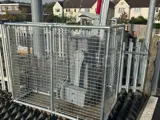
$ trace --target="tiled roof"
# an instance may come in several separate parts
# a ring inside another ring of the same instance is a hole
[[[149,7],[150,1],[151,0],[126,0],[127,4],[128,3],[131,8],[145,7]],[[156,7],[159,7],[160,5],[160,0],[157,0]]]
[[[91,8],[96,2],[96,0],[64,0],[64,8]]]
[[[65,8],[90,8],[95,4],[97,0],[64,0],[64,5],[63,3],[64,7]],[[114,6],[113,2],[110,2],[110,8],[114,8]]]

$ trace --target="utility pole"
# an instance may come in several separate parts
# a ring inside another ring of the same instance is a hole
[[[110,0],[98,0],[98,5],[97,5],[100,10],[101,11],[97,10],[97,14],[98,12],[100,14],[100,18],[99,25],[102,26],[106,26],[106,23],[108,15],[109,8]],[[104,106],[105,100],[105,96],[106,98],[105,93],[106,92],[103,92],[102,97],[102,103],[103,103],[101,107],[101,120],[104,120],[106,116],[104,114],[104,110],[105,106],[104,108],[105,104]],[[104,39],[104,34],[105,34],[104,30],[100,30],[100,44],[99,48],[101,48],[102,41],[104,40],[103,37]],[[103,87],[103,91],[107,90],[106,89],[105,83],[103,84],[104,86]],[[100,53],[99,54],[100,56]]]
[[[108,15],[109,8],[110,0],[97,0],[101,2],[98,4],[102,4],[100,5],[101,7],[100,10],[101,8],[100,13],[100,18],[99,25],[102,26],[106,26],[106,23]],[[104,34],[104,30],[101,30],[100,33],[100,38],[102,41]]]
[[[33,35],[34,39],[33,40],[33,48],[34,52],[33,50],[35,57],[36,55],[38,59],[42,57],[43,57],[44,49],[44,44],[43,33],[43,29],[40,27],[34,27],[33,30],[34,34]],[[32,16],[32,22],[43,22],[43,13],[42,0],[31,0],[31,4]]]
[[[152,38],[153,26],[154,19],[156,6],[156,1],[158,0],[150,0],[149,12],[148,17],[147,30],[145,42],[145,48],[144,48],[146,53],[150,52],[149,51],[150,43]],[[151,82],[150,80],[146,81],[146,85],[145,82],[145,74],[143,79],[142,77],[141,79],[143,80],[142,83],[142,90],[145,88],[143,87],[148,87],[146,88],[150,90],[148,91],[147,90],[143,92],[146,92],[144,93],[151,94],[147,92],[151,92],[150,91],[151,87]],[[147,65],[149,54],[144,60],[143,64],[144,63],[145,64],[144,68],[144,75],[145,73],[147,69]]]
[[[101,26],[105,26],[106,24],[107,19],[108,15],[109,8],[110,0],[102,0],[101,10],[100,15],[100,24]]]
[[[149,45],[152,38],[153,25],[155,13],[156,5],[156,1],[158,0],[150,0],[149,14],[148,17],[147,30],[145,44],[147,48],[148,49],[149,49]]]
[[[42,0],[31,0],[31,4],[32,14],[32,22],[42,22],[43,20],[43,13]]]

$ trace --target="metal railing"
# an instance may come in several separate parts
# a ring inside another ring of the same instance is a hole
[[[145,48],[143,44],[144,42],[143,40],[143,43],[138,41],[138,39],[133,41],[131,38],[130,41],[128,43],[124,42],[123,43],[123,49],[121,65],[120,81],[119,86],[119,93],[123,87],[124,88],[128,91],[131,89],[135,92],[137,90],[143,91],[145,79],[145,75],[146,75],[144,70],[144,66],[146,65],[143,61],[148,58],[147,57],[148,53],[145,52]]]
[[[30,23],[22,24],[24,23],[8,23],[3,26],[4,35],[3,42],[5,43],[5,47],[4,51],[8,65],[8,74],[10,75],[10,79],[13,91],[13,99],[17,102],[35,106],[59,114],[66,116],[73,119],[79,118],[81,119],[104,120],[110,112],[116,100],[119,85],[120,75],[120,67],[122,51],[122,44],[124,33],[124,25],[118,25],[106,27],[96,26],[75,26],[61,25]],[[99,34],[88,32],[93,30],[100,31],[104,31],[103,39],[99,39]],[[82,32],[77,35],[77,30]]]

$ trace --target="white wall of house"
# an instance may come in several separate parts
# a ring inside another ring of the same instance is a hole
[[[125,0],[121,0],[115,7],[115,12],[114,17],[115,17],[119,18],[124,12],[127,13],[129,19],[130,13],[130,7],[126,1]]]
[[[12,3],[14,4],[0,4],[0,15],[5,15],[6,13],[6,11],[13,12],[19,12],[20,10],[20,8],[18,7],[23,6],[30,6],[26,4]]]
[[[130,13],[130,18],[134,17],[137,18],[138,16],[142,16],[147,19],[148,17],[149,8],[131,8]]]
[[[131,19],[133,17],[137,18],[138,16],[142,16],[147,19],[148,18],[149,8],[149,7],[134,8],[131,8],[125,0],[120,0],[120,2],[115,6],[115,10],[114,17],[115,17],[119,18],[125,11],[128,15],[128,18]],[[156,8],[155,15],[159,12],[160,8]]]
[[[76,18],[80,15],[79,11],[84,12],[85,12],[85,8],[80,8],[82,9],[78,8],[64,8],[64,15],[68,17],[72,17]]]
[[[63,9],[61,5],[60,6],[59,2],[56,2],[54,6],[53,7],[53,14],[58,16],[62,16],[63,14]]]

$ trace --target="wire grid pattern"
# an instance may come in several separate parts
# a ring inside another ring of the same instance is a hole
[[[60,113],[77,118],[94,120],[98,120],[102,118],[103,112],[105,115],[109,114],[116,98],[117,85],[119,79],[118,74],[119,74],[121,43],[122,39],[120,38],[123,36],[122,31],[125,29],[117,29],[120,28],[124,28],[118,26],[113,28],[109,27],[103,28],[82,27],[71,27],[57,26],[47,27],[46,25],[42,27],[34,27],[31,25],[20,26],[8,25],[6,32],[8,33],[9,46],[11,54],[11,62],[12,74],[14,90],[14,99],[41,107],[50,109],[56,112]],[[100,39],[97,33],[101,30],[105,31],[103,38]],[[51,88],[52,86],[54,90],[50,92]],[[105,104],[102,103],[104,97]],[[103,68],[108,65],[107,69]],[[50,57],[52,52],[52,58]],[[54,98],[51,100],[52,96]]]
[[[39,41],[41,40],[39,39],[47,40],[43,38],[47,35],[45,34],[44,33],[44,28],[40,27],[17,26],[9,26],[6,31],[8,35],[9,45],[10,50],[11,54],[12,75],[13,82],[14,98],[27,103],[34,104],[40,106],[42,106],[48,109],[50,106],[49,102],[50,100],[49,94],[50,88],[50,59],[48,54],[45,50],[41,50],[44,49],[39,47],[40,46],[44,47],[44,43]],[[42,54],[40,58],[38,54],[37,53],[37,49],[40,49],[41,54]],[[44,96],[41,96],[37,97],[38,94],[44,94]],[[33,43],[37,45],[39,48],[35,48],[34,44]],[[37,39],[39,43],[39,44],[35,42],[35,39]],[[34,54],[34,48],[36,49]],[[36,92],[36,97],[35,95]]]
[[[108,58],[106,79],[107,80],[105,96],[104,112],[106,116],[105,116],[107,119],[108,111],[110,111],[111,110],[116,101],[113,100],[116,100],[118,87],[119,82],[120,78],[120,72],[121,64],[120,66],[121,61],[122,47],[122,42],[124,37],[124,33],[123,29],[115,28],[113,29],[111,29],[110,34],[111,37],[110,38],[109,43]],[[109,103],[112,106],[108,106]]]
[[[65,114],[75,117],[92,119],[100,119],[101,106],[101,102],[103,78],[103,59],[105,51],[104,50],[104,46],[99,45],[100,41],[99,37],[95,36],[91,36],[93,35],[86,29],[79,30],[70,28],[64,29],[66,28],[53,28],[54,34],[54,51],[55,59],[56,63],[54,67],[55,72],[54,78],[56,85],[54,88],[56,88],[56,92],[55,109],[56,111]],[[78,31],[82,33],[80,34],[76,34],[72,31]],[[100,54],[100,58],[98,63],[98,54]],[[61,34],[57,34],[58,31]]]

